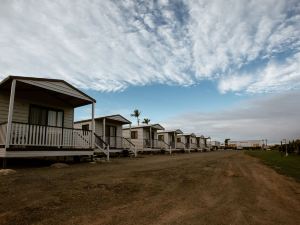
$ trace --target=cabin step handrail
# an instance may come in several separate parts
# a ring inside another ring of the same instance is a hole
[[[163,140],[159,140],[162,141],[163,145],[164,144],[169,148],[171,148],[171,144],[169,144]]]
[[[94,132],[95,141],[95,145],[96,149],[95,149],[94,153],[99,153],[97,152],[104,153],[106,155],[107,159],[108,162],[110,158],[110,149],[109,144],[108,144],[99,136],[95,133]]]
[[[143,139],[143,146],[146,148],[157,148],[164,149],[166,144],[167,145],[169,145],[161,140],[156,139],[152,139],[146,138],[147,139]]]
[[[176,143],[176,148],[185,149],[186,147],[185,143],[184,143],[181,141]]]
[[[133,153],[136,158],[137,154],[137,150],[135,144],[132,143],[128,138],[122,137],[122,138],[124,145],[125,148],[126,144],[125,143],[128,143],[129,145],[129,150]]]

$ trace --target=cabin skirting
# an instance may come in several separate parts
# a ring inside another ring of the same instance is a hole
[[[84,149],[85,150],[54,150],[56,151],[50,150],[45,150],[41,151],[35,150],[25,150],[27,149],[19,150],[6,150],[3,148],[1,149],[0,150],[0,158],[10,158],[29,157],[42,157],[61,156],[90,156],[94,154],[94,152],[92,149],[88,150]]]

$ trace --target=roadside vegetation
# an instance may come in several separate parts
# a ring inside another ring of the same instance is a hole
[[[299,183],[300,181],[300,155],[294,154],[290,154],[286,157],[282,152],[276,151],[246,151],[246,155],[247,154],[251,156],[256,157],[262,160],[262,162],[269,166],[273,168],[278,172],[285,175],[295,178]]]

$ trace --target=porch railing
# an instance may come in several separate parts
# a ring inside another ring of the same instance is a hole
[[[7,128],[7,124],[5,122],[4,124],[0,124],[0,145],[5,145],[6,137]]]
[[[136,145],[135,147],[135,144],[132,143],[128,138],[122,137],[123,148],[128,149],[135,149]]]
[[[166,142],[156,139],[144,139],[143,142],[144,148],[152,148],[167,149],[169,148],[168,144]]]
[[[171,141],[170,144],[169,144],[172,149],[176,148],[175,147],[175,141]]]
[[[185,149],[186,145],[185,147],[185,143],[181,142],[177,142],[176,144],[176,148],[181,149]]]
[[[191,149],[197,149],[197,144],[195,143],[191,143],[190,146]]]
[[[34,146],[72,148],[83,148],[85,149],[92,148],[92,131],[81,130],[79,129],[67,128],[50,126],[34,125],[30,124],[13,122],[12,125],[9,145],[16,146]]]

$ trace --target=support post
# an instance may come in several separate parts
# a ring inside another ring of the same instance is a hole
[[[110,159],[110,148],[108,144],[107,146],[107,161],[111,160]]]
[[[103,118],[103,133],[102,137],[104,142],[106,142],[106,118]]]
[[[177,141],[176,132],[174,132],[174,148],[176,149],[177,148],[176,143],[177,145]]]
[[[152,150],[153,145],[152,140],[152,127],[150,125],[150,135],[149,133],[150,139],[150,147]]]
[[[95,118],[94,120],[95,112],[95,104],[93,101],[92,106],[92,148],[94,148],[95,144]]]
[[[131,143],[131,122],[129,125],[129,139]]]
[[[14,107],[15,94],[16,86],[16,81],[15,78],[12,82],[11,87],[10,99],[9,103],[8,116],[7,128],[6,137],[5,147],[6,149],[9,148],[11,135],[12,123]]]

